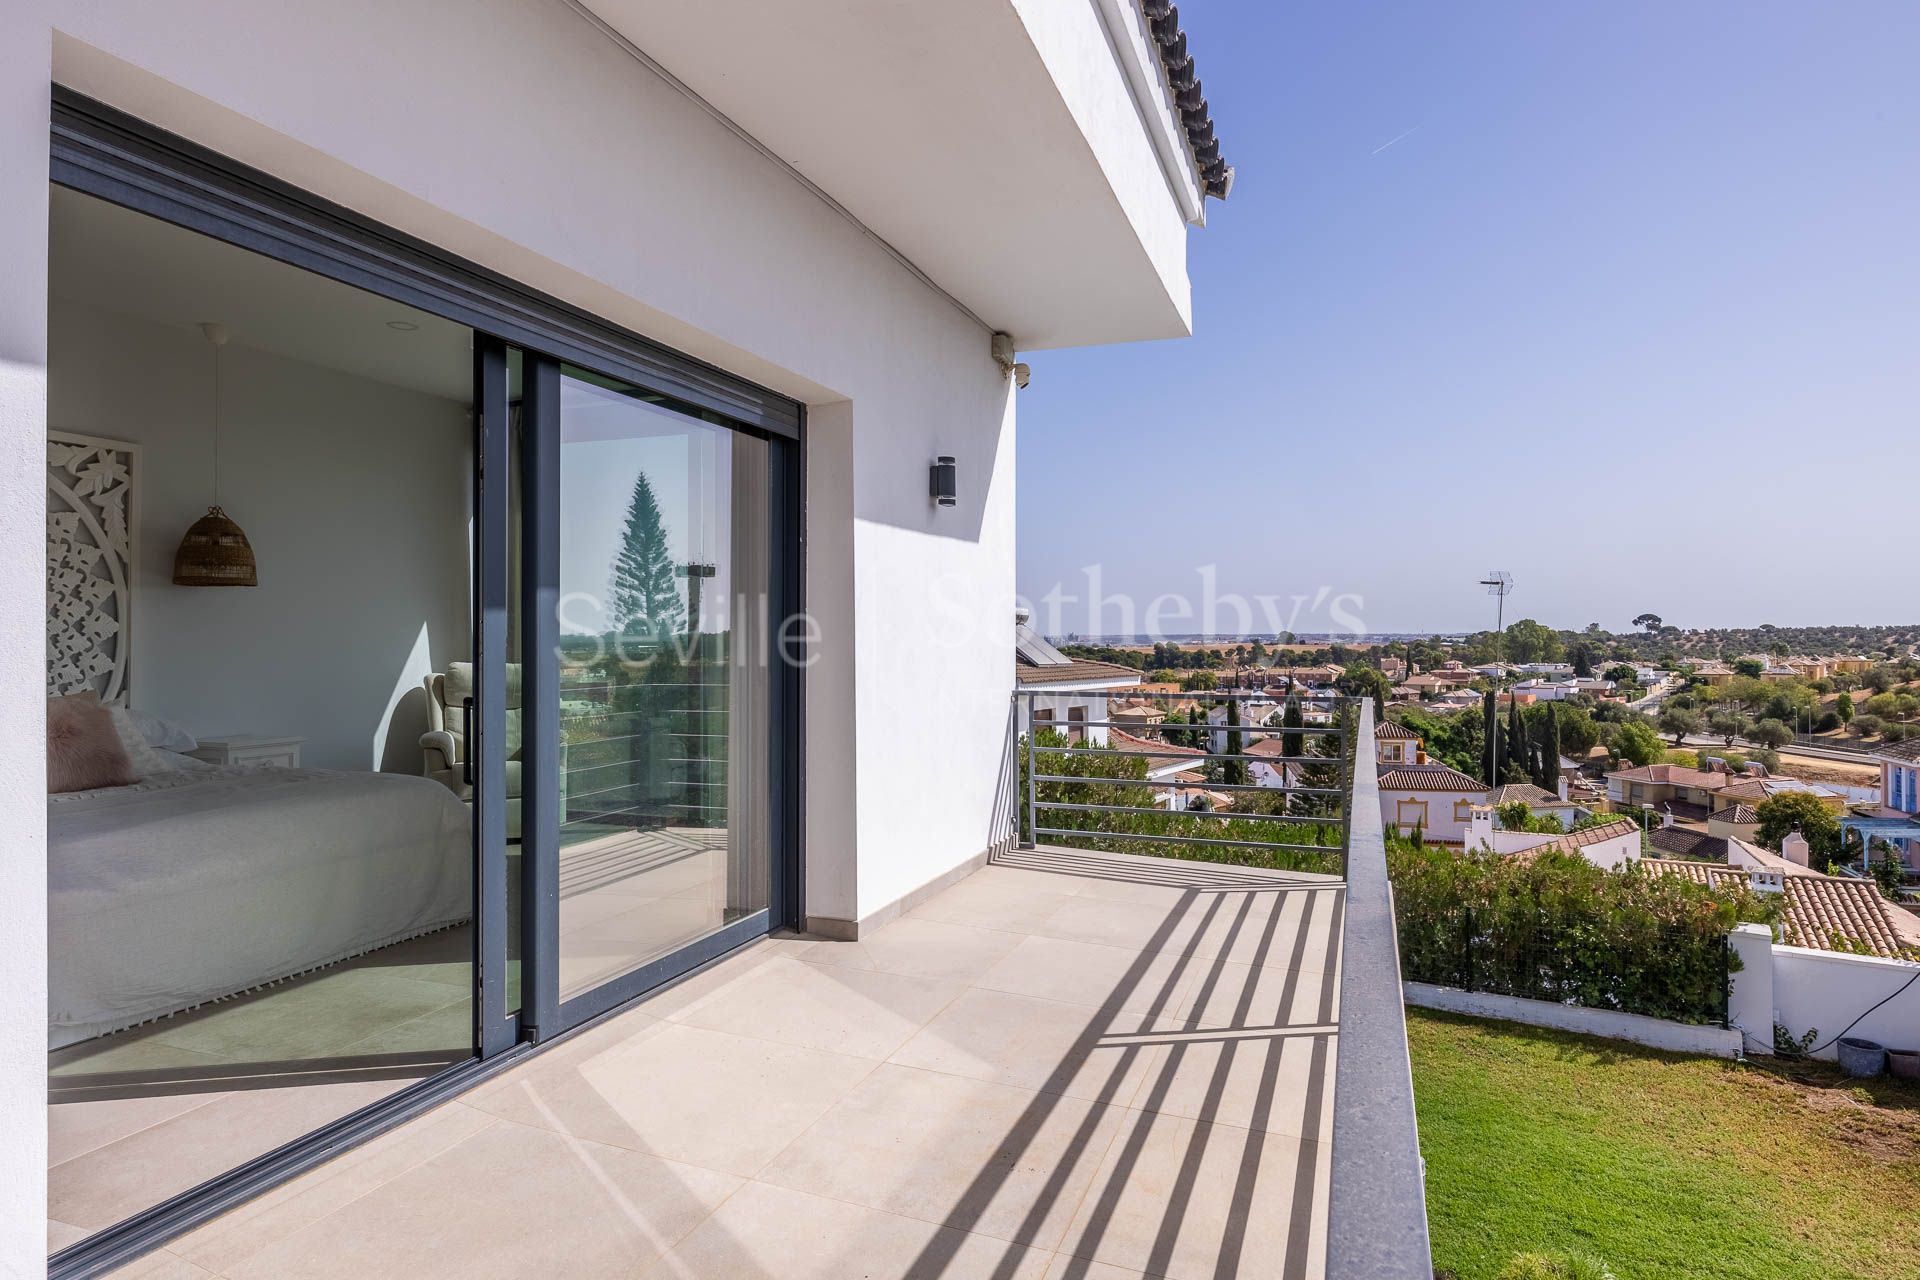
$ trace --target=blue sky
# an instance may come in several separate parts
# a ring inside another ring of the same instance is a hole
[[[1920,3],[1502,3],[1192,0],[1181,11],[1237,186],[1189,238],[1196,333],[1189,340],[1027,355],[1035,374],[1019,405],[1019,592],[1032,599],[1100,564],[1104,592],[1200,594],[1199,565],[1218,565],[1218,590],[1284,597],[1346,592],[1370,630],[1460,630],[1491,625],[1492,604],[1473,583],[1493,567],[1514,573],[1508,616],[1621,630],[1644,609],[1680,626],[1910,622],[1920,617],[1920,165]],[[1297,629],[1332,629],[1323,610]]]

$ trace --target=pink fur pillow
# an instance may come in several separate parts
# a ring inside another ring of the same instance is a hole
[[[47,784],[50,794],[133,784],[137,779],[108,707],[98,701],[97,694],[49,698],[46,712]]]

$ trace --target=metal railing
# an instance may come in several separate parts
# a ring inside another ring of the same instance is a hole
[[[1039,843],[1345,875],[1351,802],[1353,701],[1340,694],[1200,691],[1134,694],[1129,700],[1157,711],[1163,720],[1105,713],[1106,718],[1054,719],[1053,714],[1110,707],[1115,694],[1025,689],[1013,693],[1018,777],[1018,842],[1028,849]]]

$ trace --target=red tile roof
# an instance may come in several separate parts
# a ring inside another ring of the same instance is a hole
[[[1845,940],[1881,957],[1896,958],[1920,936],[1920,925],[1897,921],[1871,881],[1827,876],[1797,868],[1785,876],[1781,920],[1781,940],[1788,945],[1823,950],[1834,949],[1835,940]],[[1692,860],[1643,859],[1640,864],[1649,874],[1677,874],[1701,884],[1716,886],[1744,883],[1749,879],[1748,869]]]
[[[1444,765],[1436,764],[1394,766],[1379,773],[1378,784],[1380,790],[1480,793],[1484,794],[1488,789],[1485,784],[1470,776]]]
[[[1023,685],[1047,685],[1059,683],[1084,683],[1098,680],[1121,685],[1136,685],[1144,678],[1141,671],[1118,664],[1089,660],[1071,662],[1064,664],[1040,665],[1017,663],[1015,669],[1016,682]]]
[[[1402,725],[1389,720],[1384,720],[1375,725],[1375,738],[1388,739],[1419,739],[1420,735]]]

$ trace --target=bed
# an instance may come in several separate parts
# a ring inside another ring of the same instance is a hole
[[[135,785],[49,795],[49,1048],[60,1048],[465,921],[472,913],[470,811],[450,791],[432,780],[404,775],[248,766],[206,767],[152,775]]]

